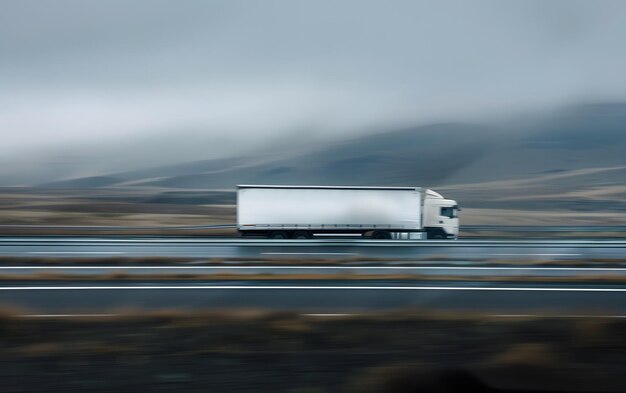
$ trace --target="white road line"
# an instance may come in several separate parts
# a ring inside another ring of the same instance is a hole
[[[125,252],[103,251],[57,251],[59,252],[51,251],[44,251],[40,252],[25,252],[25,254],[46,255],[77,255],[75,254],[82,255],[82,254],[89,255],[117,255],[126,254]]]
[[[534,314],[496,314],[491,316],[495,317],[512,318],[571,318],[626,318],[626,315],[600,315],[602,314],[594,315],[587,315],[583,314],[579,315],[548,315],[550,314],[545,315],[539,314],[540,315]]]
[[[50,290],[202,290],[230,289],[269,290],[369,290],[424,290],[447,291],[518,291],[541,292],[626,292],[626,288],[603,288],[547,287],[456,287],[434,286],[405,286],[401,287],[381,286],[216,286],[196,285],[194,286],[26,286],[0,287],[0,291]]]
[[[363,237],[363,235],[359,233],[355,234],[348,233],[342,234],[332,234],[318,233],[314,233],[313,236],[324,237]]]
[[[584,315],[586,314],[577,315],[573,314],[567,315],[533,314],[490,314],[489,317],[506,318],[610,318],[621,319],[626,318],[626,315]],[[305,313],[301,316],[320,317],[337,317],[360,316],[368,316],[368,314],[358,313]]]
[[[573,319],[578,318],[583,318],[587,319],[592,318],[609,319],[622,319],[626,318],[626,315],[553,315],[545,314],[541,315],[531,314],[493,314],[488,317],[505,318],[548,318],[552,319],[561,318],[569,318]],[[90,318],[113,317],[126,314],[25,314],[16,316],[20,318]],[[368,316],[368,314],[350,313],[303,313],[302,316],[309,317],[335,317]]]
[[[493,254],[491,255],[502,256],[579,256],[583,254],[577,253],[499,253],[497,254]]]
[[[121,314],[26,314],[24,315],[18,315],[18,317],[25,318],[63,318],[84,317],[108,317],[120,315]]]
[[[488,317],[515,318],[602,318],[604,319],[609,318],[622,319],[626,318],[626,315],[583,315],[561,315],[539,314],[492,314]],[[17,317],[24,318],[85,318],[111,317],[123,315],[126,314],[26,314],[22,315],[17,315]],[[337,317],[360,316],[366,316],[369,314],[357,313],[305,313],[299,315],[313,317]]]
[[[517,270],[546,271],[626,271],[626,268],[607,268],[585,267],[492,267],[477,266],[475,267],[461,266],[457,267],[451,266],[286,266],[282,265],[278,266],[185,266],[76,266],[58,266],[0,266],[0,270],[80,270],[84,269],[117,270],[123,269],[134,270],[142,270],[140,269],[152,270],[156,269],[163,270],[232,270],[287,270],[291,269],[312,270],[399,270],[457,270],[461,271],[466,270]]]
[[[266,252],[261,254],[266,255],[359,255],[356,253],[352,253],[338,252],[334,253],[322,252],[290,252]]]

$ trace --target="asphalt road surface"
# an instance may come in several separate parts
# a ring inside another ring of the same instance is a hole
[[[354,257],[387,258],[423,258],[443,256],[452,259],[492,258],[505,259],[575,259],[608,258],[618,259],[626,257],[626,240],[544,240],[510,241],[486,240],[414,241],[336,239],[310,240],[207,239],[187,238],[100,238],[78,237],[23,237],[7,238],[0,238],[0,256],[39,257],[107,257],[114,256],[137,257],[156,256],[169,257],[204,258],[346,258]]]
[[[0,282],[0,304],[21,307],[31,313],[48,314],[84,314],[107,313],[122,309],[224,309],[240,308],[287,309],[310,313],[350,313],[372,310],[412,308],[442,311],[479,311],[498,315],[539,314],[546,313],[575,316],[601,314],[626,316],[626,288],[618,283],[595,282],[571,283],[545,282],[536,283],[483,281],[348,280],[304,281],[293,280],[251,281],[243,279],[234,281],[85,281],[38,281],[16,280]],[[533,241],[383,241],[361,240],[271,240],[167,238],[83,238],[79,237],[29,238],[20,237],[0,239],[0,256],[53,258],[122,256],[127,257],[161,256],[196,258],[287,258],[291,259],[360,257],[389,258],[375,266],[349,268],[352,273],[369,274],[394,273],[411,274],[486,275],[493,276],[510,275],[561,276],[588,275],[624,275],[624,267],[620,265],[545,267],[526,265],[529,261],[549,259],[586,260],[594,258],[623,259],[626,251],[626,241],[559,240]],[[219,266],[147,266],[137,267],[103,266],[81,267],[82,271],[70,266],[54,266],[45,269],[72,274],[108,273],[113,269],[143,273],[175,273],[186,272],[207,273],[219,271]],[[248,267],[226,266],[230,272],[248,269],[247,273],[268,273],[301,274],[305,272],[328,273],[343,269],[338,267],[317,267],[313,270],[304,266],[282,266]],[[485,266],[472,262],[472,258],[520,260],[516,266]],[[37,272],[36,267],[10,265],[5,262],[0,274],[28,274]],[[418,257],[422,261],[417,267],[393,266],[394,262]],[[427,262],[430,257],[443,257],[455,265]]]
[[[518,315],[555,314],[565,316],[588,315],[626,316],[626,289],[616,285],[572,284],[536,284],[473,282],[409,282],[395,281],[357,282],[317,281],[304,283],[292,281],[247,282],[243,281],[197,282],[105,282],[46,282],[0,283],[0,304],[22,308],[32,314],[82,314],[109,313],[121,310],[168,309],[184,310],[195,309],[270,309],[293,310],[305,313],[352,313],[365,311],[413,308],[436,311],[475,311],[501,315]]]

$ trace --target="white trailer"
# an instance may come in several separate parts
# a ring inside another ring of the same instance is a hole
[[[445,199],[439,194],[433,191],[414,187],[366,187],[239,185],[237,192],[237,227],[242,236],[259,236],[280,239],[306,239],[314,237],[339,236],[371,237],[378,239],[435,239],[458,238],[458,207],[456,201]]]

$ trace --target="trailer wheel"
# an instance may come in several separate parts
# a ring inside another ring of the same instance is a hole
[[[372,238],[375,239],[386,240],[391,239],[391,235],[389,232],[385,231],[376,231],[372,234]]]
[[[292,237],[294,239],[300,239],[298,240],[307,239],[311,239],[312,237],[310,233],[302,231],[297,231],[299,232],[295,232]]]
[[[282,231],[276,231],[274,232],[270,232],[269,237],[269,238],[274,239],[287,239],[288,237],[287,233]]]

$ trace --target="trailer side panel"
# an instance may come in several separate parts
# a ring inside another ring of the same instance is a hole
[[[279,228],[290,229],[345,229],[372,228],[421,230],[421,193],[419,189],[401,188],[335,188],[291,187],[277,188],[266,187],[257,188],[246,186],[238,190],[237,215],[239,230],[247,230]]]

